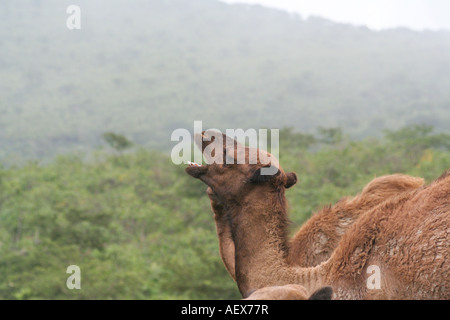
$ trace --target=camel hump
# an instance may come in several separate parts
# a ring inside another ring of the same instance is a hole
[[[372,180],[369,184],[365,186],[361,194],[362,195],[372,195],[380,197],[389,197],[398,193],[410,190],[414,190],[419,188],[423,186],[425,182],[424,179],[402,174],[395,174],[393,175],[388,175],[376,178]]]

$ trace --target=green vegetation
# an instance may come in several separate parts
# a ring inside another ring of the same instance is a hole
[[[121,152],[132,147],[133,143],[126,138],[125,136],[111,132],[107,132],[102,135],[102,138],[107,142],[109,146],[115,150],[120,153]]]
[[[299,131],[311,134],[319,127],[342,127],[352,138],[379,137],[382,130],[397,130],[412,124],[430,124],[439,132],[449,133],[450,113],[450,32],[415,32],[404,29],[375,32],[362,27],[334,23],[320,18],[302,19],[280,11],[256,6],[229,5],[213,0],[76,0],[81,9],[81,30],[67,30],[66,25],[66,7],[73,2],[54,0],[1,0],[0,6],[0,161],[16,163],[22,159],[50,159],[56,155],[74,150],[87,151],[100,146],[102,132],[116,132],[147,148],[166,150],[170,147],[170,135],[175,128],[192,128],[194,120],[203,120],[205,128],[277,128],[292,127]]]
[[[183,167],[174,166],[165,154],[137,147],[128,153],[109,155],[104,151],[97,151],[88,162],[76,154],[61,156],[45,166],[32,161],[26,165],[0,169],[0,299],[238,299],[239,295],[235,284],[225,271],[218,253],[218,246],[213,219],[204,185],[186,175]],[[384,139],[369,138],[361,141],[351,141],[340,129],[321,130],[317,136],[286,129],[281,131],[281,162],[284,169],[298,172],[299,184],[287,192],[294,231],[317,209],[346,195],[353,195],[375,176],[398,172],[424,177],[429,183],[449,167],[450,161],[449,135],[433,133],[430,127],[418,126],[386,133]],[[67,290],[66,285],[66,267],[74,264],[81,267],[81,290]]]

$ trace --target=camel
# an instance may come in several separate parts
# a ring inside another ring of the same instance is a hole
[[[316,266],[329,259],[332,253],[337,246],[342,237],[354,222],[366,212],[390,198],[404,192],[414,190],[424,185],[424,179],[400,174],[394,174],[376,178],[367,184],[363,189],[361,193],[352,198],[347,197],[342,199],[333,206],[327,206],[316,213],[305,223],[290,241],[290,264],[296,264],[303,267],[311,267]]]
[[[364,187],[361,193],[352,198],[347,197],[342,199],[333,206],[328,206],[313,214],[311,218],[303,225],[290,242],[290,264],[305,267],[313,267],[327,260],[338,244],[341,238],[346,231],[362,214],[390,197],[409,190],[414,190],[424,185],[424,179],[400,174],[395,174],[375,178]],[[235,281],[234,245],[228,221],[223,212],[223,206],[208,186],[207,192],[214,215],[219,243],[219,252],[226,269]]]
[[[333,299],[450,299],[449,280],[450,268],[448,260],[449,256],[450,202],[450,171],[429,185],[394,196],[368,211],[354,223],[343,236],[339,244],[328,260],[315,267],[302,267],[292,264],[292,244],[287,237],[288,217],[285,190],[294,185],[297,180],[296,173],[286,173],[272,155],[261,150],[257,152],[234,141],[234,145],[215,149],[215,157],[231,158],[236,161],[244,154],[247,164],[222,164],[212,163],[202,166],[190,166],[185,170],[189,175],[202,181],[209,186],[209,192],[219,199],[230,230],[235,248],[235,274],[238,287],[243,297],[247,299],[253,291],[267,287],[284,286],[293,284],[302,286],[309,292],[314,292],[325,286],[333,287]],[[378,287],[369,287],[368,272],[374,266],[380,270]],[[277,169],[276,174],[268,176],[263,174],[263,169],[271,165]],[[203,133],[202,152],[215,140],[207,141],[207,133]],[[204,153],[205,159],[212,156]]]
[[[314,292],[311,296],[303,286],[299,285],[286,285],[282,286],[267,287],[259,289],[254,292],[247,298],[242,300],[331,300],[332,294],[332,288],[328,286],[320,289]]]

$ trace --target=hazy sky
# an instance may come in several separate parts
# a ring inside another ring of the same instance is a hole
[[[450,30],[450,0],[221,0],[230,3],[243,3],[260,4],[265,6],[278,8],[299,13],[303,16],[315,15],[324,17],[339,22],[346,22],[359,25],[365,25],[372,29],[383,29],[401,26],[418,30],[429,29],[445,29]]]

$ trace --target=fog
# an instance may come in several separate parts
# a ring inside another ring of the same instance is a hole
[[[417,30],[431,29],[436,30],[443,29],[450,30],[450,3],[445,0],[341,0],[337,1],[331,0],[229,0],[222,0],[228,3],[239,3],[258,4],[269,7],[276,8],[299,14],[303,16],[321,16],[335,21],[367,26],[372,29],[379,30],[400,27],[405,27]]]
[[[450,32],[419,32],[403,29],[376,32],[349,24],[337,23],[327,19],[311,17],[307,19],[278,10],[259,6],[233,5],[214,0],[128,1],[115,0],[79,1],[81,29],[68,28],[74,18],[66,11],[72,2],[49,0],[20,2],[9,0],[0,2],[0,65],[2,76],[0,80],[0,157],[50,158],[58,154],[77,150],[88,151],[101,145],[103,132],[119,132],[145,147],[167,150],[171,145],[170,137],[173,130],[179,128],[191,129],[195,120],[203,121],[205,128],[293,128],[297,131],[313,133],[319,128],[341,128],[353,138],[378,137],[387,129],[394,130],[413,124],[431,125],[438,131],[448,131],[449,116]],[[320,9],[346,13],[325,2],[315,8],[309,3],[305,10]],[[352,12],[357,15],[361,6],[354,5]]]

